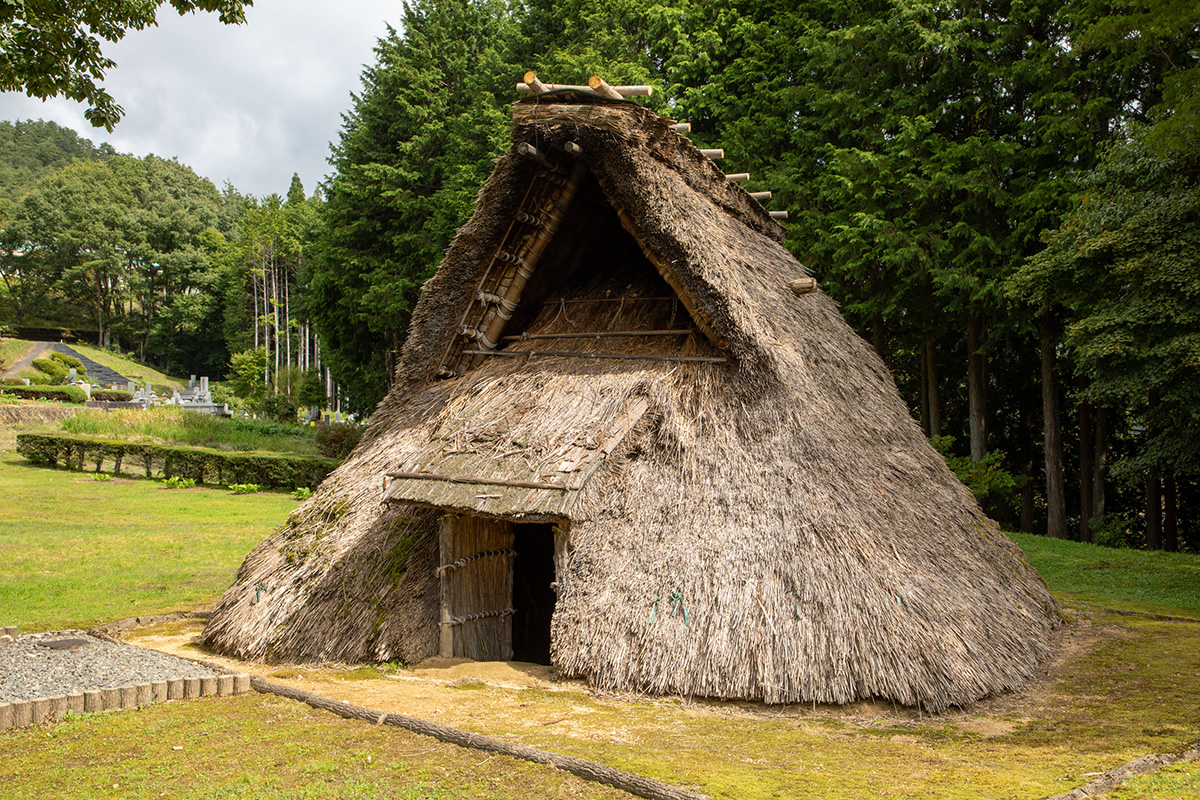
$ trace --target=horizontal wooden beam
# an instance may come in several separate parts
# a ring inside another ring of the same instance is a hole
[[[744,182],[750,180],[750,173],[730,173],[726,174],[726,178],[731,181]]]
[[[521,334],[501,337],[506,341],[512,341],[542,339],[573,339],[607,337],[669,336],[680,335],[688,335],[695,332],[691,329],[674,329],[668,330],[616,331],[584,332],[541,334]]]
[[[691,123],[687,122],[682,123],[676,123],[669,126],[671,130],[681,134],[690,133],[692,128]]]
[[[545,92],[538,92],[525,83],[520,81],[515,87],[517,92],[523,94],[544,94],[548,92],[565,91],[573,91],[592,96],[603,96],[587,85],[542,84],[545,88]],[[619,85],[610,87],[624,98],[636,96],[652,96],[653,87],[648,85]]]
[[[754,199],[760,201],[771,199],[773,195],[772,191],[749,192],[749,196]]]
[[[709,149],[699,149],[701,154],[710,159],[723,159],[725,154],[723,148],[711,148]]]
[[[772,219],[783,220],[788,218],[788,211],[784,210],[777,211],[769,211],[769,214]]]
[[[654,361],[685,362],[728,363],[728,358],[718,357],[675,355],[645,355],[610,353],[557,351],[522,351],[500,350],[494,351],[469,349],[462,351],[468,354],[490,356],[515,357],[553,357],[599,359],[637,360]]]
[[[494,485],[520,488],[547,489],[565,491],[568,487],[564,485],[549,482],[517,481],[473,476],[423,472],[409,472],[399,471],[386,473],[387,478],[413,480],[424,480],[457,483],[485,485]]]

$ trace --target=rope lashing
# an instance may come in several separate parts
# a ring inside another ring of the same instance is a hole
[[[439,625],[459,625],[464,623],[481,619],[510,616],[515,614],[515,609],[510,607],[502,610],[474,613],[452,618],[448,620],[440,622]]]
[[[268,587],[260,582],[255,586],[255,596],[251,602],[251,605],[256,605],[260,600],[262,592],[268,591]]]
[[[659,596],[657,595],[653,595],[653,605],[652,610],[648,619],[644,626],[644,634],[648,629],[648,627],[654,623],[657,615]]]
[[[670,599],[674,601],[674,606],[671,612],[670,617],[674,618],[681,607],[683,599],[682,591],[678,591],[672,594]],[[690,627],[690,624],[687,610],[685,606],[682,608],[683,614],[683,619],[686,627]]]
[[[504,556],[513,557],[517,556],[517,551],[510,549],[482,551],[473,555],[461,558],[449,564],[440,566],[435,570],[435,574],[440,576],[444,572],[451,571],[462,567],[474,561],[484,558],[491,557]]]

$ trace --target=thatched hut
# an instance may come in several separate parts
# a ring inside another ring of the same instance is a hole
[[[395,382],[354,453],[284,525],[250,554],[205,630],[210,647],[243,657],[295,661],[419,660],[436,655],[539,661],[602,689],[789,702],[847,702],[872,696],[936,711],[1020,685],[1044,656],[1058,614],[1042,580],[924,440],[881,360],[846,324],[829,296],[790,289],[805,270],[782,245],[782,230],[763,207],[658,115],[637,105],[564,92],[515,104],[512,145],[479,195],[476,212],[458,234],[420,298]]]

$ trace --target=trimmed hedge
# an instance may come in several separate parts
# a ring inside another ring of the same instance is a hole
[[[65,379],[68,375],[68,368],[60,362],[51,358],[34,358],[31,363],[34,369],[54,379]]]
[[[50,358],[61,363],[68,368],[75,368],[82,373],[83,370],[83,363],[80,359],[73,356],[55,351],[50,353]]]
[[[113,474],[120,474],[123,463],[142,470],[147,478],[177,476],[194,479],[199,484],[225,485],[254,483],[266,487],[315,487],[341,462],[323,457],[255,451],[229,452],[200,447],[174,446],[62,434],[17,434],[17,451],[31,462],[56,466],[61,463],[65,467],[82,471],[85,465],[94,465],[95,471],[100,472],[104,462],[111,462]]]
[[[77,386],[60,386],[36,385],[5,386],[2,392],[26,399],[36,399],[55,400],[63,402],[81,404],[86,402],[88,398],[86,392]]]
[[[119,402],[127,402],[132,400],[133,394],[125,390],[94,390],[91,394],[91,400],[96,401]]]

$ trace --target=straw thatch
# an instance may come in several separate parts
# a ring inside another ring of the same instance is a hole
[[[516,104],[512,151],[500,161],[434,278],[424,288],[394,385],[356,451],[280,529],[251,553],[205,631],[210,646],[239,656],[280,660],[418,660],[438,653],[442,627],[439,526],[448,510],[465,519],[553,522],[561,536],[550,655],[560,675],[584,677],[599,688],[784,702],[846,702],[874,696],[937,711],[1020,685],[1045,655],[1058,612],[1042,581],[923,439],[882,363],[821,292],[797,297],[787,284],[806,273],[782,245],[782,231],[765,210],[655,114],[630,104],[565,95]],[[497,257],[520,233],[514,218],[549,185],[564,187],[577,163],[587,167],[508,324],[499,347],[520,357],[476,355],[462,331],[487,315],[475,296],[513,278]],[[556,175],[515,148],[525,141],[562,164]],[[568,338],[570,332],[681,331],[677,334]],[[638,358],[575,358],[585,352]],[[575,158],[562,149],[570,141],[583,148]]]

